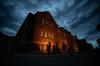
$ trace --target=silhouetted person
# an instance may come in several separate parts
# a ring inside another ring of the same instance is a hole
[[[48,55],[49,54],[51,54],[51,43],[49,42],[47,46]]]
[[[69,50],[69,45],[67,43],[66,48],[65,54],[66,53],[65,55],[70,55]]]
[[[56,51],[56,47],[55,46],[56,44],[54,44],[53,47],[53,53],[54,55]]]
[[[58,45],[56,42],[53,47],[53,52],[54,54],[58,54],[59,50]]]
[[[63,54],[66,55],[66,46],[64,42],[63,42],[62,46]]]

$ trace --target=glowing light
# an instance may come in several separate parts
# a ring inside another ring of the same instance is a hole
[[[44,36],[43,29],[41,32],[41,37],[43,37]]]

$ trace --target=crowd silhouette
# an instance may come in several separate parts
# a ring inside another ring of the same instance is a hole
[[[58,46],[58,43],[56,41],[55,44],[53,46],[53,50],[51,50],[51,43],[49,42],[48,41],[47,48],[48,55],[53,54],[58,55],[56,54],[61,54],[65,55],[68,54],[69,50],[68,46],[65,46],[67,45],[63,42],[61,51]]]

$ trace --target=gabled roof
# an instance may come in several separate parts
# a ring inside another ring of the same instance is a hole
[[[58,25],[49,11],[40,11],[42,12],[38,11],[37,10],[37,14],[36,12],[35,15],[43,13],[41,14],[48,14],[55,24],[58,26]]]

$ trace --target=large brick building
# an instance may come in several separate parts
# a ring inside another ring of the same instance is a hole
[[[60,52],[61,50],[62,52],[62,45],[65,44],[66,48],[69,48],[67,49],[71,50],[75,52],[78,52],[77,40],[76,40],[77,38],[71,35],[71,33],[64,29],[65,28],[59,27],[58,26],[55,21],[51,15],[48,11],[44,12],[38,12],[34,14],[29,13],[29,14],[24,22],[16,35],[16,43],[18,44],[25,45],[26,43],[26,46],[30,45],[31,49],[35,49],[34,50],[37,48],[33,46],[37,46],[38,51],[45,53],[47,53],[47,51],[48,47],[47,47],[50,42],[51,47],[50,48],[50,49],[52,53],[54,44],[57,44]],[[28,47],[23,47],[26,48]]]

